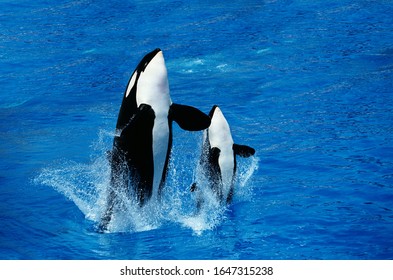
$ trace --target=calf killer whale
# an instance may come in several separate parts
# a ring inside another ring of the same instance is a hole
[[[201,157],[199,162],[201,173],[204,178],[203,182],[207,181],[210,188],[221,203],[225,201],[228,205],[231,202],[234,190],[235,175],[237,165],[236,160],[236,156],[249,157],[255,154],[255,150],[248,146],[235,144],[232,137],[229,125],[222,112],[216,104],[211,110],[209,114],[211,118],[211,125],[204,132]],[[198,181],[191,186],[191,191],[194,191],[198,189]],[[200,206],[201,201],[198,201],[198,205]]]
[[[106,210],[99,226],[101,230],[106,230],[113,214],[114,208],[118,200],[119,193],[126,193],[141,206],[151,199],[159,197],[166,178],[168,165],[172,144],[172,122],[175,121],[182,129],[190,131],[197,131],[205,129],[210,125],[211,121],[210,117],[194,107],[172,103],[169,92],[169,86],[164,57],[161,49],[157,49],[145,55],[134,71],[125,90],[116,125],[116,135],[113,142],[113,148],[109,155],[111,168],[110,186]]]

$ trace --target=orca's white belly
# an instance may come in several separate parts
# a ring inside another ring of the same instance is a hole
[[[153,159],[154,169],[153,184],[152,195],[153,199],[157,197],[159,188],[163,176],[165,165],[167,155],[168,157],[169,141],[169,126],[167,117],[160,117],[158,120],[156,117],[154,124],[152,133],[153,141]]]

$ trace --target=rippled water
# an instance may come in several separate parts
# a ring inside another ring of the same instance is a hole
[[[229,4],[203,1],[57,1],[49,5],[44,1],[0,1],[0,156],[0,259],[393,259],[393,178],[392,128],[393,124],[393,47],[393,5],[388,1],[238,1]],[[141,213],[130,206],[108,234],[99,233],[95,226],[105,198],[103,191],[108,185],[109,168],[105,154],[111,147],[118,110],[129,77],[142,56],[158,46],[164,51],[173,101],[194,106],[207,113],[214,104],[220,105],[231,127],[235,142],[256,148],[255,158],[239,159],[238,181],[233,204],[229,208],[213,207],[195,217],[193,196],[188,190],[194,179],[202,134],[186,132],[174,126],[174,142],[171,166],[163,202]]]

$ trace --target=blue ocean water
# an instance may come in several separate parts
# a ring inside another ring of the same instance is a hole
[[[209,1],[49,1],[2,0],[0,7],[0,259],[393,259],[393,17],[393,4],[389,1],[233,1],[229,4]],[[96,226],[105,198],[102,191],[108,186],[109,167],[105,154],[111,147],[117,115],[128,79],[142,56],[157,47],[162,48],[167,64],[172,101],[194,106],[207,113],[215,103],[221,107],[231,127],[235,142],[252,146],[257,150],[254,158],[238,159],[239,170],[233,204],[227,208],[214,207],[195,217],[193,199],[189,189],[194,177],[202,136],[200,132],[185,132],[175,125],[171,167],[162,204],[141,212],[132,207],[118,221],[110,233],[98,233]]]

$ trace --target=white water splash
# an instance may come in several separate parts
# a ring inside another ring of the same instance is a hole
[[[174,223],[192,230],[194,234],[201,235],[204,231],[213,229],[220,225],[226,216],[227,207],[217,202],[214,194],[207,187],[201,186],[203,191],[196,194],[189,190],[195,176],[198,158],[190,159],[190,154],[184,154],[184,146],[174,147],[170,163],[167,180],[160,201],[150,201],[143,207],[138,206],[133,199],[129,198],[125,192],[118,195],[119,199],[112,218],[108,226],[108,232],[135,232],[146,231],[158,228],[167,222]],[[107,152],[112,144],[113,134],[105,131],[100,131],[98,140],[93,143],[92,148],[95,155],[90,163],[85,164],[68,161],[60,162],[57,166],[45,168],[35,179],[36,183],[50,186],[75,204],[85,216],[85,218],[92,221],[98,225],[106,209],[108,189],[110,185],[110,167],[107,157]],[[247,198],[250,194],[249,180],[254,172],[258,167],[258,159],[254,158],[238,165],[238,177],[235,196]],[[198,211],[196,205],[198,199],[197,195],[202,195],[203,205]],[[199,151],[194,154],[199,155]]]

